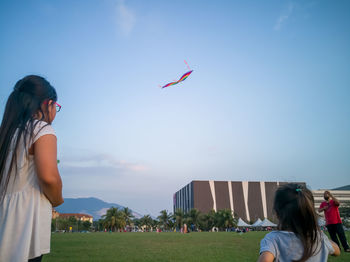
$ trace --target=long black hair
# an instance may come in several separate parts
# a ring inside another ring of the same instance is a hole
[[[33,138],[35,125],[39,122],[35,121],[36,117],[41,116],[41,120],[48,119],[46,116],[48,110],[42,110],[42,106],[49,103],[44,103],[50,100],[57,101],[57,94],[55,90],[45,78],[35,75],[28,75],[16,83],[7,101],[0,128],[0,183],[1,187],[0,196],[0,204],[5,196],[11,172],[15,165],[16,170],[15,175],[17,172],[17,166],[15,163],[17,160],[17,149],[22,137],[24,142],[32,140]],[[6,163],[9,158],[10,164],[9,170],[5,169]],[[27,146],[23,147],[27,150]]]
[[[278,188],[275,195],[274,205],[274,209],[279,220],[278,227],[279,230],[285,230],[294,232],[296,236],[300,239],[304,248],[303,255],[297,262],[301,262],[305,261],[313,255],[315,254],[317,247],[317,240],[319,236],[320,229],[318,225],[318,217],[314,208],[314,199],[311,191],[301,184],[287,184]]]

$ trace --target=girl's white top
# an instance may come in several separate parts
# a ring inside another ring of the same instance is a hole
[[[52,126],[42,121],[38,121],[35,126],[33,139],[24,143],[23,136],[20,141],[17,152],[17,174],[15,174],[16,168],[12,169],[8,186],[5,197],[0,205],[0,261],[22,262],[32,258],[37,257],[50,252],[51,223],[52,211],[52,206],[40,188],[34,161],[33,155],[27,155],[28,150],[32,144],[36,142],[41,137],[48,134],[55,135]],[[5,168],[5,175],[10,165],[10,159],[8,157]],[[0,184],[0,190],[3,191],[3,184]],[[14,147],[13,143],[11,147],[13,152]]]

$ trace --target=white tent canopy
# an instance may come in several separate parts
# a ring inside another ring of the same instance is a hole
[[[250,226],[255,227],[261,226],[260,225],[262,222],[260,218],[258,218],[255,223],[254,223]]]
[[[277,225],[273,223],[266,218],[259,224],[259,227],[277,227]]]
[[[251,225],[246,223],[247,222],[244,222],[240,217],[238,220],[237,226],[240,227],[251,227]]]

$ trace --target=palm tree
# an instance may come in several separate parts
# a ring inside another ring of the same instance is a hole
[[[125,221],[122,213],[118,208],[112,207],[109,209],[108,209],[106,214],[102,216],[103,220],[103,223],[104,227],[115,232],[116,230],[117,229],[125,227],[126,222]]]
[[[122,215],[125,221],[126,225],[130,225],[131,223],[131,219],[134,218],[134,217],[131,210],[127,207],[125,207],[122,211]]]
[[[177,208],[175,212],[174,211],[174,215],[175,223],[176,227],[181,228],[183,226],[184,218],[184,213],[181,208]]]
[[[212,230],[211,229],[215,226],[216,218],[216,213],[213,209],[206,213],[201,213],[199,216],[199,222],[198,220],[199,228],[206,231]]]
[[[103,223],[103,219],[100,219],[96,221],[93,221],[93,226],[96,232],[97,231],[103,231],[104,229]]]
[[[151,217],[151,225],[152,229],[157,228],[159,225],[159,221],[156,219],[152,219]]]
[[[194,208],[190,210],[189,211],[186,216],[187,217],[186,222],[190,225],[195,225],[193,226],[197,229],[199,225],[199,220],[200,214],[199,210],[198,210]]]
[[[223,230],[225,227],[226,229],[231,227],[235,224],[234,223],[231,210],[229,209],[222,209],[224,210],[219,210],[216,214],[216,225],[219,229]]]
[[[149,231],[149,230],[151,227],[153,223],[153,220],[150,215],[146,215],[142,217],[139,221],[139,222],[141,226],[145,226],[147,231]]]
[[[172,215],[170,214],[172,213],[168,213],[167,210],[164,210],[160,211],[160,216],[157,217],[159,221],[159,224],[166,230],[170,228],[170,220]]]

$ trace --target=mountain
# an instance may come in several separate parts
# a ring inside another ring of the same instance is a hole
[[[65,198],[63,204],[55,208],[59,213],[82,213],[92,215],[95,221],[102,217],[101,216],[105,214],[108,209],[112,207],[116,207],[121,209],[125,207],[118,204],[105,202],[97,198],[89,197],[91,198]],[[144,216],[132,210],[132,214],[137,218],[142,218],[140,217]]]
[[[344,186],[332,189],[333,190],[350,190],[350,185],[345,185],[347,186]]]

